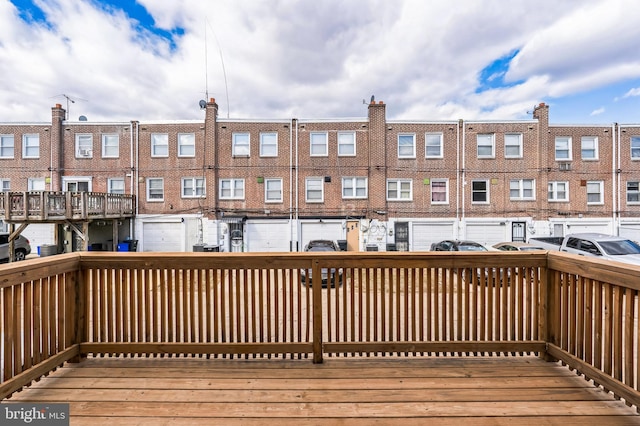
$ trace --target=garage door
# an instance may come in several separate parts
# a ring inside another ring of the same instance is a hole
[[[252,252],[290,252],[290,228],[288,220],[248,220],[246,223],[246,231],[245,240],[247,247],[247,251]]]
[[[344,232],[342,228],[342,222],[341,222],[303,223],[301,225],[300,250],[302,251],[308,242],[312,240],[331,240],[335,241],[340,239],[344,239]]]
[[[482,224],[468,224],[466,228],[466,239],[480,243],[488,247],[499,242],[507,241],[511,239],[506,237],[506,225],[502,225],[495,223],[484,223]]]
[[[184,242],[184,231],[182,222],[145,222],[143,225],[143,236],[142,240],[139,244],[141,251],[150,252],[181,252],[185,251]]]
[[[624,225],[619,228],[619,235],[622,237],[630,239],[634,241],[640,242],[640,225]]]
[[[454,228],[452,222],[443,222],[441,223],[413,223],[412,228],[412,251],[429,251],[432,243],[454,238]]]
[[[610,227],[608,223],[587,223],[581,224],[569,223],[568,226],[568,234],[583,233],[593,233],[610,234]]]

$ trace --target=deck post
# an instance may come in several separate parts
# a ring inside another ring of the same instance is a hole
[[[68,296],[67,302],[71,305],[67,310],[69,314],[69,324],[68,329],[70,330],[69,337],[71,346],[75,344],[80,344],[87,341],[85,334],[86,328],[85,324],[86,300],[86,292],[85,273],[81,266],[81,262],[79,262],[77,271],[72,275],[73,284],[73,289]],[[68,361],[74,363],[80,362],[83,356],[82,352],[79,352],[78,355]]]
[[[322,321],[323,319],[322,286],[322,277],[318,259],[314,259],[312,266],[312,277],[309,283],[312,287],[313,301],[313,364],[323,363]]]
[[[556,319],[556,311],[558,307],[559,300],[557,298],[557,274],[548,267],[549,263],[547,259],[547,265],[544,273],[542,277],[541,287],[542,291],[541,300],[542,303],[540,317],[543,322],[541,333],[543,340],[548,344],[557,344],[557,338],[556,334],[558,329],[558,325]],[[542,358],[549,362],[556,362],[557,359],[549,355],[548,351],[543,354]]]

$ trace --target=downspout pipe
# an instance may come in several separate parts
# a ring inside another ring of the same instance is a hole
[[[462,159],[461,178],[462,182],[461,201],[461,225],[466,227],[465,207],[466,197],[466,188],[467,184],[466,179],[466,136],[465,123],[461,119],[460,124],[462,127]],[[464,238],[464,237],[458,234],[458,238]],[[459,230],[462,228],[459,226]],[[466,236],[466,231],[464,233]]]

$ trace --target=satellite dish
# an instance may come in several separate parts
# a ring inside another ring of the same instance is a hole
[[[200,100],[199,103],[199,105],[201,109],[205,109],[207,104],[205,100]]]
[[[87,117],[83,115],[79,116],[78,120],[84,122],[88,121],[87,120]]]

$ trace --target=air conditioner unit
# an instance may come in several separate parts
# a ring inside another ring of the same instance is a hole
[[[82,149],[80,150],[79,151],[79,156],[87,157],[91,156],[92,152],[90,149]]]
[[[571,169],[571,163],[569,162],[562,162],[564,163],[559,163],[559,170],[562,171],[570,171]]]

